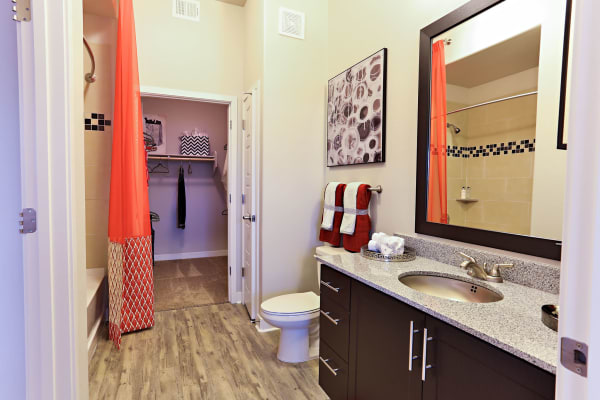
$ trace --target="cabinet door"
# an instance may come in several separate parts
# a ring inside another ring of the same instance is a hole
[[[554,399],[555,376],[491,345],[432,317],[426,316],[427,335],[432,338],[427,345],[427,364],[432,365],[427,371],[423,385],[423,400],[451,400],[455,399],[466,400],[496,400],[517,399],[521,400],[536,399]]]
[[[414,329],[419,331],[413,334],[412,354],[420,357],[422,348],[422,335],[425,319],[423,313],[359,282],[353,280],[351,292],[351,315],[349,361],[349,399],[385,399],[420,400],[422,392],[421,371],[421,357],[412,360],[412,371],[409,371],[409,357],[411,338],[410,326],[412,321]]]

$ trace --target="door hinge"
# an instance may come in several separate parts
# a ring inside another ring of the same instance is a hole
[[[229,125],[230,129],[232,129],[232,120],[228,121],[230,122]]]
[[[13,16],[13,20],[21,22],[26,21],[31,21],[31,9],[30,0],[12,0],[13,6],[12,5]]]
[[[242,194],[242,199],[241,197],[242,204],[245,204],[245,194]]]
[[[242,130],[244,130],[245,132],[246,128],[246,121],[244,120],[242,120]]]
[[[229,275],[231,275],[231,266],[229,266]]]
[[[245,277],[245,268],[242,268],[241,271],[241,276],[244,277]]]
[[[19,231],[23,234],[36,232],[37,228],[36,213],[35,209],[30,208],[26,208],[18,215],[22,218],[19,222],[20,227]]]
[[[587,377],[588,345],[570,338],[562,337],[561,340],[561,364],[567,369],[583,377]]]

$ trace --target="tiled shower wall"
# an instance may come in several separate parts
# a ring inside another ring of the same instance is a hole
[[[536,108],[537,96],[530,96],[485,106],[449,115],[448,122],[457,125],[462,131],[456,135],[451,128],[447,130],[448,140],[447,170],[448,202],[448,213],[450,217],[450,224],[520,234],[529,234],[531,227],[531,212],[536,126]],[[458,201],[462,186],[471,186],[471,197],[477,202],[467,203]],[[454,110],[465,105],[448,102],[448,110]]]
[[[106,20],[106,24],[100,24],[108,28],[113,20],[108,18],[84,15],[84,30],[88,30],[86,35],[95,57],[97,81],[93,83],[85,83],[84,90],[84,108],[85,114],[82,118],[82,132],[85,142],[85,197],[86,219],[86,268],[106,268],[107,263],[108,218],[112,132],[112,124],[114,76],[114,48],[111,44],[95,41],[99,36],[90,31],[90,26],[86,25],[86,21],[100,23]],[[84,69],[86,73],[90,71],[91,61],[84,48]]]

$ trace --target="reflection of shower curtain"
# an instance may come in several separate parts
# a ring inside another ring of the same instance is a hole
[[[144,146],[142,114],[139,81],[135,30],[132,0],[120,0],[119,5],[116,62],[113,134],[109,212],[109,258],[108,267],[109,289],[109,336],[117,348],[120,348],[121,334],[154,326],[152,251],[148,191],[146,176],[146,155]]]
[[[431,116],[430,139],[428,193],[428,209],[427,220],[431,222],[448,224],[447,207],[447,187],[446,164],[446,125],[447,121],[446,94],[446,76],[444,46],[443,39],[433,44],[432,53],[431,94]]]

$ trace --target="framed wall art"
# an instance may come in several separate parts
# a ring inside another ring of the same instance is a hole
[[[386,98],[387,49],[383,48],[328,81],[327,142],[327,167],[385,162]]]

